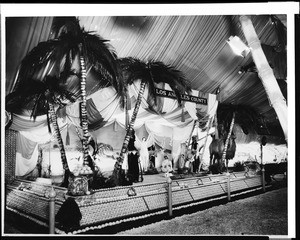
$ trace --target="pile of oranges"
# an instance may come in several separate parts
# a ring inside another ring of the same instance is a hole
[[[93,172],[91,168],[91,167],[84,165],[80,165],[82,166],[77,166],[73,171],[74,176],[76,177],[82,175],[86,175],[93,174]]]

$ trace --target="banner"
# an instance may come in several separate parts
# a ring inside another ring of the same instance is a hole
[[[183,94],[181,94],[181,99],[182,101],[186,101],[193,102],[197,104],[207,105],[207,98],[199,97],[191,95]],[[157,96],[164,97],[172,98],[176,99],[176,96],[174,92],[165,89],[155,88],[155,92]]]

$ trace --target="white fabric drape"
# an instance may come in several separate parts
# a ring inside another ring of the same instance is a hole
[[[147,87],[133,128],[138,132],[143,128],[147,133],[147,146],[149,147],[155,143],[165,149],[171,150],[173,159],[176,167],[179,154],[180,154],[180,144],[188,139],[192,130],[194,119],[198,119],[196,113],[200,105],[192,102],[185,102],[185,121],[182,123],[182,110],[175,99],[168,98],[164,98],[159,101],[159,113],[156,114],[148,109],[147,99],[148,93]],[[120,108],[120,104],[115,91],[111,86],[98,91],[88,97],[93,106],[89,108],[91,119],[91,126],[101,126],[97,129],[89,129],[93,137],[99,142],[110,144],[116,151],[120,151],[126,133],[125,128],[125,116],[124,111]],[[46,116],[37,117],[35,121],[26,116],[22,116],[14,115],[13,123],[11,127],[12,129],[20,132],[23,136],[32,141],[40,144],[49,142],[51,140],[55,140],[55,136],[48,133],[47,119]],[[58,123],[62,136],[64,142],[65,140],[66,130],[68,125],[74,125],[80,128],[80,114],[79,101],[66,107],[67,120],[58,117]],[[206,94],[207,100],[207,105],[201,105],[201,112],[206,116],[213,116],[217,107],[217,103],[216,96],[212,94]],[[129,97],[134,105],[138,95],[140,80],[136,83],[129,87]],[[193,91],[191,95],[204,97],[199,91]],[[136,145],[140,146],[141,136],[136,137]],[[162,86],[167,90],[172,90],[167,83]],[[69,135],[71,131],[75,131],[75,127],[68,127]],[[132,115],[134,108],[129,109],[129,115]],[[18,156],[18,162],[24,161]],[[97,123],[97,121],[102,121],[102,125]],[[76,133],[72,133],[71,136],[76,136]],[[99,119],[95,118],[99,115]]]
[[[16,156],[16,162],[15,175],[18,176],[22,176],[27,174],[32,171],[35,167],[38,159],[38,147],[37,143],[28,139],[19,132],[17,135]]]
[[[43,144],[48,142],[51,140],[55,139],[54,132],[52,125],[50,125],[52,134],[51,132],[51,135],[48,130],[47,118],[46,115],[40,116],[39,116],[34,120],[28,116],[23,116],[15,114],[13,114],[13,121],[11,126],[10,129],[20,132],[21,134],[30,140],[39,143],[39,144]],[[62,118],[57,118],[59,128],[61,132],[65,130],[67,125],[67,122]]]
[[[31,172],[35,167],[37,163],[38,157],[38,148],[36,145],[36,147],[31,157],[31,158],[28,159],[23,157],[21,153],[17,152],[16,155],[16,163],[15,176],[23,176]]]
[[[148,92],[146,87],[141,104],[134,126],[136,132],[144,126],[148,134],[148,147],[155,143],[165,149],[172,150],[173,158],[177,161],[180,151],[180,144],[188,139],[191,133],[194,119],[198,119],[196,113],[199,107],[205,118],[215,115],[218,103],[214,94],[204,94],[193,89],[192,95],[196,97],[203,97],[207,98],[207,105],[203,105],[192,102],[185,102],[185,122],[181,121],[182,110],[175,99],[165,98],[159,104],[163,104],[160,108],[161,114],[155,114],[148,110],[147,98]],[[114,89],[110,87],[96,92],[89,97],[94,103],[99,113],[103,119],[98,121],[106,121],[103,127],[95,130],[90,129],[91,134],[99,142],[104,142],[112,145],[115,150],[120,150],[122,144],[125,136],[125,114],[119,107],[119,103]],[[67,107],[67,114],[73,124],[80,126],[79,114],[79,104],[76,103]],[[132,103],[132,107],[129,111],[129,116],[132,116],[134,105],[138,95],[140,85],[140,81],[138,81],[128,87],[129,97]],[[172,90],[168,84],[160,85],[157,86],[168,90]],[[136,136],[136,142],[137,148],[139,148],[141,139]]]
[[[147,102],[148,94],[148,89],[146,87],[134,126],[136,128],[140,128],[144,123],[157,121],[163,125],[175,127],[185,127],[191,124],[197,117],[197,110],[200,105],[200,111],[205,115],[204,118],[214,115],[217,105],[216,95],[212,94],[204,94],[207,99],[207,105],[203,105],[192,102],[184,102],[185,106],[185,121],[181,122],[182,110],[179,106],[176,99],[167,98],[163,98],[163,101],[159,102],[163,105],[159,107],[161,113],[155,113],[149,110],[149,107]],[[117,99],[115,90],[111,87],[108,87],[98,91],[88,97],[95,105],[96,109],[90,109],[90,115],[95,116],[98,114],[102,118],[97,121],[103,121],[104,126],[109,125],[116,121],[120,126],[125,127],[125,114],[119,105],[119,99]],[[79,101],[66,108],[66,112],[71,122],[77,126],[80,126],[80,114]],[[137,81],[128,87],[129,97],[132,101],[132,105],[135,104],[138,94],[140,85],[140,81]],[[202,96],[203,94],[193,89],[192,95],[196,97]],[[170,86],[168,84],[164,84],[164,89],[171,90]],[[129,115],[132,116],[134,109],[133,105],[129,111]],[[97,129],[90,129],[91,131],[95,131]]]
[[[17,138],[16,161],[16,168],[15,172],[16,176],[23,176],[32,171],[35,167],[37,162],[38,156],[38,151],[37,144],[44,144],[50,141],[56,140],[53,127],[51,125],[52,133],[51,135],[48,131],[47,118],[46,116],[38,116],[35,121],[28,116],[24,116],[13,114],[13,122],[11,126],[12,130],[18,131]],[[67,123],[64,119],[58,117],[58,124],[61,132],[65,131]]]

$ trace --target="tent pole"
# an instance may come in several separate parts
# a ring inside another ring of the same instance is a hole
[[[287,142],[288,135],[287,131],[288,125],[287,118],[288,114],[286,100],[283,95],[278,85],[277,81],[264,53],[261,46],[260,41],[257,35],[251,20],[248,16],[240,16],[240,22],[242,26],[242,29],[251,51],[254,62],[258,71],[258,73],[264,87],[269,100],[270,105],[273,107],[277,115]]]

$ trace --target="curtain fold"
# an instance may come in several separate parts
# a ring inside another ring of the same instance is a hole
[[[52,134],[51,135],[48,131],[47,119],[46,115],[41,116],[37,117],[35,121],[29,117],[27,116],[23,116],[15,114],[13,114],[13,121],[11,127],[10,125],[10,129],[23,133],[21,134],[32,141],[37,142],[41,144],[48,142],[55,139],[54,132],[54,130],[52,128]],[[62,118],[58,118],[58,124],[61,132],[65,132],[68,123]]]
[[[38,146],[37,142],[32,141],[23,136],[21,132],[17,134],[16,155],[16,164],[15,175],[18,176],[23,176],[27,174],[32,171],[35,167],[38,159]]]

